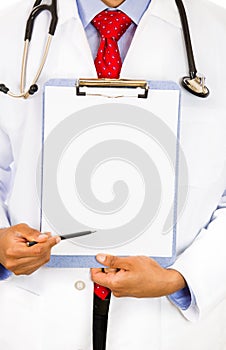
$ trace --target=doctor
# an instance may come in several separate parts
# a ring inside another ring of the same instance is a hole
[[[195,49],[195,54],[201,70],[206,74],[212,95],[204,101],[182,91],[182,108],[181,143],[189,166],[189,194],[186,207],[178,224],[177,259],[170,271],[163,270],[150,259],[133,257],[124,259],[99,256],[99,260],[108,266],[121,269],[118,273],[102,274],[98,269],[92,272],[92,279],[111,288],[114,294],[110,306],[106,350],[127,349],[134,350],[138,348],[169,350],[189,349],[206,350],[224,350],[226,341],[225,327],[226,266],[225,262],[226,228],[225,205],[221,197],[225,187],[226,171],[226,139],[224,134],[226,125],[225,72],[226,50],[226,14],[222,9],[201,0],[192,2],[185,0]],[[76,350],[92,350],[92,312],[93,286],[88,269],[50,269],[42,266],[49,258],[51,249],[60,239],[39,233],[39,210],[35,184],[36,159],[39,153],[42,109],[41,94],[37,94],[27,101],[13,100],[6,96],[0,96],[0,221],[2,229],[0,233],[0,261],[2,265],[0,291],[0,342],[3,349],[12,350],[16,348],[39,350],[59,349]],[[124,59],[120,77],[179,81],[187,68],[186,55],[182,37],[180,19],[173,0],[138,1],[144,7],[137,18],[134,9],[139,7],[136,1],[93,1],[88,4],[88,14],[82,15],[88,1],[59,0],[59,24],[47,64],[38,84],[42,85],[51,78],[97,77],[93,60],[94,46],[88,24],[93,17],[107,6],[116,6],[122,2],[119,8],[128,13],[135,23],[130,29],[135,32],[128,52],[121,53]],[[2,14],[0,36],[3,55],[1,59],[1,81],[7,81],[13,90],[18,88],[18,75],[23,47],[19,38],[23,38],[24,25],[31,6],[30,0],[22,0],[14,10]],[[37,20],[26,79],[32,78],[37,67],[37,58],[42,50],[48,20],[44,15]],[[166,278],[172,271],[178,283],[165,286]],[[41,243],[31,248],[26,247],[25,240],[36,239]],[[179,290],[175,295],[164,296]],[[10,275],[8,269],[16,273]]]

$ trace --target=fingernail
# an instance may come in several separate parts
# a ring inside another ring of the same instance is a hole
[[[43,239],[41,238],[45,238],[49,237],[45,234],[43,233],[41,234],[37,237]]]
[[[58,235],[56,238],[56,244],[58,244],[61,240],[61,239]]]
[[[106,255],[102,254],[98,254],[96,257],[97,261],[101,263],[105,263],[104,262],[106,259]]]

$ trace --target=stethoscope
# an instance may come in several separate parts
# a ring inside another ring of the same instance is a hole
[[[51,5],[41,4],[42,0],[36,0],[32,10],[27,21],[24,42],[24,49],[22,61],[20,85],[20,94],[13,94],[4,84],[0,84],[0,91],[12,97],[20,98],[22,97],[26,99],[31,95],[34,95],[38,90],[37,82],[41,74],[47,58],[52,38],[55,32],[58,20],[57,9],[57,0],[52,0]],[[47,40],[42,59],[34,79],[28,90],[25,90],[25,81],[29,46],[31,39],[35,20],[42,11],[50,11],[51,19]],[[206,98],[209,94],[209,90],[205,84],[205,76],[198,75],[195,63],[191,40],[186,12],[182,0],[175,0],[180,15],[186,48],[189,71],[189,76],[182,77],[181,83],[184,88],[191,93],[199,97]]]

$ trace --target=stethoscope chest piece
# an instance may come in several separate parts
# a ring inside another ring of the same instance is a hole
[[[209,89],[206,87],[205,82],[205,77],[200,77],[196,75],[194,78],[187,77],[183,77],[182,80],[182,86],[189,92],[199,97],[204,98],[208,97],[209,93]]]

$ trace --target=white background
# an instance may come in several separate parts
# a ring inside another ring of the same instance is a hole
[[[0,3],[0,10],[4,8],[13,4],[15,4],[19,1],[17,0],[1,0]],[[217,4],[226,8],[226,0],[210,0],[211,1]],[[34,1],[31,0],[31,8]],[[205,0],[207,1],[209,1],[207,0]]]
[[[217,4],[226,8],[226,0],[210,0],[213,2]]]

